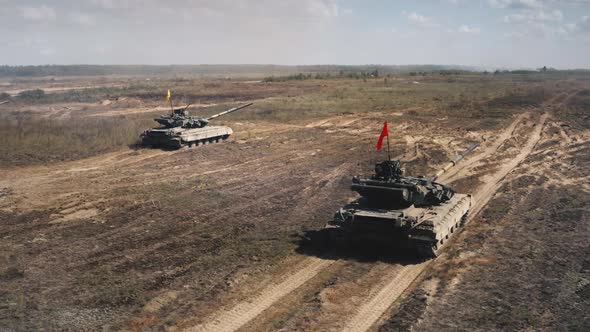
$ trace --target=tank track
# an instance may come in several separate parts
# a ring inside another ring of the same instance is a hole
[[[179,137],[175,137],[164,140],[155,140],[151,138],[144,138],[143,145],[155,147],[165,147],[175,149],[180,149],[186,147],[191,147],[203,145],[208,144],[217,143],[221,141],[226,140],[231,135],[224,135],[220,136],[212,137],[194,141],[184,141]]]
[[[177,148],[198,146],[207,144],[218,143],[221,141],[225,140],[230,136],[228,135],[224,135],[222,136],[212,137],[210,138],[187,142],[179,142],[179,147]]]

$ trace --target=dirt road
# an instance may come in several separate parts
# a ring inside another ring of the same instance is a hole
[[[402,294],[411,284],[424,270],[430,262],[425,262],[420,264],[404,266],[400,271],[394,271],[393,275],[389,275],[383,279],[390,281],[384,285],[379,286],[376,290],[372,291],[375,295],[367,300],[365,304],[359,308],[357,313],[345,326],[345,331],[366,331],[377,322],[385,312]],[[470,209],[468,222],[474,219],[493,196],[500,186],[504,178],[530,155],[538,141],[540,140],[543,127],[548,115],[545,114],[540,117],[533,130],[531,131],[525,144],[517,155],[506,162],[503,165],[484,181],[485,185],[479,188],[473,193],[474,203]],[[499,145],[497,141],[491,146],[496,148],[487,148],[479,154],[476,162],[484,159],[494,154]],[[521,121],[523,117],[519,117],[509,128],[512,133],[517,124]],[[505,141],[510,136],[503,135],[497,140]],[[448,177],[447,180],[453,180],[453,177]]]
[[[316,258],[307,258],[300,264],[291,271],[284,275],[285,280],[278,280],[269,287],[268,287],[257,297],[247,302],[243,302],[234,307],[230,310],[218,313],[217,316],[210,318],[208,323],[190,328],[185,330],[194,332],[201,331],[217,331],[221,332],[228,331],[235,331],[246,324],[280,299],[296,289],[323,270],[335,262],[333,261]]]

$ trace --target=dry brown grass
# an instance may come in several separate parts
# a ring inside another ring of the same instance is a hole
[[[64,119],[55,119],[43,118],[30,112],[10,112],[0,114],[0,167],[32,164],[42,162],[58,161],[76,159],[109,151],[124,146],[132,145],[137,142],[140,133],[150,125],[148,119],[121,117],[114,118],[100,117],[79,117]]]

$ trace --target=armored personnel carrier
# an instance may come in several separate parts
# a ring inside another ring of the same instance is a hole
[[[384,240],[398,247],[414,249],[423,257],[435,257],[448,240],[464,223],[469,210],[473,203],[471,195],[465,194],[458,194],[450,187],[434,182],[438,177],[452,167],[474,149],[478,144],[473,144],[468,149],[451,160],[438,172],[430,178],[405,176],[399,160],[387,160],[375,165],[375,175],[368,178],[353,177],[351,189],[359,194],[360,198],[341,208],[327,226],[340,235],[340,240],[361,239],[380,242]]]
[[[163,115],[154,119],[162,127],[146,130],[141,136],[143,145],[177,149],[186,146],[193,147],[191,146],[216,142],[227,139],[233,132],[231,128],[224,126],[209,126],[209,121],[223,115],[228,114],[252,105],[252,103],[248,103],[205,118],[194,116],[189,116],[187,109],[190,105],[186,107],[173,109],[172,114],[167,115]]]

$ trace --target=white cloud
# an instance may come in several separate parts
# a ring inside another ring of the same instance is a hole
[[[80,12],[71,12],[69,15],[69,19],[73,22],[79,25],[86,26],[94,26],[96,23],[94,18],[88,14]]]
[[[504,33],[504,37],[511,38],[521,39],[525,37],[526,35],[525,33],[518,31],[514,31],[512,32]]]
[[[54,55],[56,52],[56,50],[52,48],[43,48],[45,49],[41,49],[39,52],[41,55],[48,56]]]
[[[458,30],[460,32],[467,33],[471,33],[476,34],[481,32],[479,31],[481,31],[479,27],[471,27],[467,25],[461,25]]]
[[[544,7],[543,2],[539,0],[488,0],[489,4],[493,7],[497,8],[520,9],[538,9]]]
[[[44,5],[39,7],[24,7],[20,8],[22,17],[28,20],[37,21],[42,21],[55,20],[56,16],[56,11],[52,8]]]
[[[407,15],[407,16],[409,20],[416,23],[425,24],[430,22],[430,18],[423,16],[414,12],[411,13]]]
[[[336,17],[339,13],[339,9],[337,4],[335,0],[307,0],[307,9],[309,13],[313,16],[328,17]]]
[[[150,1],[132,0],[91,0],[91,3],[100,8],[110,10],[114,9],[131,8],[135,8],[143,6],[150,5]]]
[[[408,13],[404,11],[404,12],[401,13],[404,14],[407,18],[410,23],[417,26],[426,27],[433,27],[438,25],[429,17],[424,16],[419,14],[415,12]]]
[[[577,22],[564,25],[564,30],[565,28],[568,32],[575,33],[590,33],[590,16],[582,16]]]
[[[518,26],[520,28],[504,35],[510,37],[524,38],[525,37],[534,37],[547,39],[548,38],[571,38],[571,34],[582,33],[586,28],[586,31],[590,31],[589,27],[583,28],[583,21],[579,21],[575,23],[561,24],[548,24],[544,22],[532,22]]]
[[[219,13],[211,16],[245,16],[249,15],[262,16],[299,17],[336,17],[343,13],[351,13],[352,9],[347,9],[341,10],[337,0],[284,0],[280,1],[272,0],[170,0],[166,1],[150,0],[88,0],[95,6],[102,9],[109,10],[130,9],[136,11],[152,9],[159,10],[163,9],[174,10],[180,15],[184,14],[188,11],[197,16],[201,13],[210,13],[214,12]]]
[[[34,36],[36,37],[28,37],[23,39],[19,41],[19,47],[26,49],[28,54],[38,54],[45,57],[53,55],[57,53],[56,49],[53,46],[46,38],[40,37]]]
[[[514,31],[504,35],[511,37],[522,38],[526,36],[545,38],[557,37],[562,38],[568,35],[574,27],[569,24],[563,24],[564,16],[561,10],[555,9],[556,4],[563,4],[572,1],[538,0],[491,0],[490,3],[501,8],[513,9],[515,12],[504,16],[502,21],[513,26]]]
[[[558,22],[563,20],[563,13],[559,10],[555,10],[547,12],[543,10],[537,11],[525,11],[521,13],[506,15],[503,20],[507,23],[520,23],[543,22]]]

